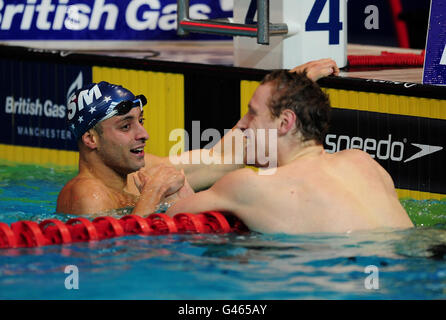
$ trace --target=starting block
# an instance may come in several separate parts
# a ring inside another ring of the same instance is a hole
[[[197,32],[221,34],[234,36],[234,66],[265,69],[289,69],[312,60],[324,58],[333,58],[339,67],[347,66],[347,0],[271,0],[234,0],[234,18],[226,23],[219,20],[190,20],[188,12],[189,0],[178,0],[178,35],[184,35],[190,32]]]
[[[270,69],[284,68],[289,69],[312,60],[324,58],[333,58],[339,67],[344,67],[347,63],[346,49],[347,41],[347,4],[345,0],[273,0],[270,10],[270,21],[283,23],[288,26],[288,34],[272,38],[269,45],[256,44],[254,39],[243,37],[234,37],[234,57],[236,66]],[[254,10],[250,10],[255,0],[236,0],[234,6],[234,22],[250,21],[254,17],[250,16]]]

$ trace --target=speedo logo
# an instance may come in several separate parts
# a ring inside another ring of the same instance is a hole
[[[177,3],[162,4],[160,0],[141,0],[121,1],[93,0],[88,5],[87,1],[57,0],[23,0],[5,4],[5,0],[0,0],[0,30],[18,29],[23,30],[35,29],[40,30],[61,30],[65,29],[73,31],[87,30],[97,30],[101,28],[105,30],[115,30],[118,21],[124,21],[129,28],[138,31],[159,29],[165,31],[176,29]],[[190,16],[194,19],[208,19],[212,10],[208,5],[201,3],[190,5]],[[220,5],[226,9],[229,5],[224,0]]]
[[[360,149],[370,154],[372,158],[376,158],[380,160],[391,160],[397,162],[402,162],[406,163],[420,158],[437,152],[443,150],[443,146],[434,146],[415,143],[411,143],[411,145],[419,149],[416,153],[404,159],[407,142],[393,141],[391,133],[388,135],[388,139],[378,140],[371,138],[352,137],[345,135],[340,135],[328,134],[325,139],[325,143],[327,147],[326,151],[330,153],[338,152],[338,151],[346,149]]]

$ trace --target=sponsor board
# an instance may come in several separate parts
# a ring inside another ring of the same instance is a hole
[[[62,67],[55,64],[21,62],[1,60],[3,66],[8,65],[8,69],[2,68],[11,72],[2,76],[9,80],[3,79],[0,89],[0,143],[43,148],[66,150],[78,150],[73,134],[68,130],[66,119],[68,110],[66,105],[67,97],[87,83],[92,82],[91,68],[86,67],[66,66]]]
[[[177,5],[176,0],[41,0],[0,0],[0,41],[11,40],[177,40],[180,38],[176,35],[177,19]],[[194,19],[209,19],[231,17],[233,4],[232,0],[190,0],[190,17]],[[194,34],[185,39],[220,39],[223,37],[208,35],[200,35]]]
[[[431,8],[429,26],[427,39],[425,63],[424,67],[423,80],[423,84],[446,85],[446,6],[444,0],[431,0]]]
[[[446,187],[444,183],[446,179],[446,173],[444,166],[446,154],[444,137],[446,133],[445,120],[363,111],[340,109],[333,109],[331,128],[325,139],[324,148],[330,153],[348,149],[360,149],[367,152],[387,170],[393,178],[397,188],[446,194]]]

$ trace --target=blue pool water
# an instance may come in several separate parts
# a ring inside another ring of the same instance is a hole
[[[250,234],[204,235],[132,236],[110,239],[98,242],[19,249],[0,249],[0,299],[446,299],[446,293],[446,216],[446,202],[403,200],[403,204],[418,228],[403,231],[383,230],[345,234],[316,234],[295,236]],[[72,170],[8,164],[0,164],[0,221],[10,223],[20,220],[40,221],[54,217],[65,221],[70,217],[54,214],[57,195],[64,183],[76,173]],[[66,290],[65,283],[71,273],[64,273],[66,266],[75,265],[79,272],[79,289]],[[364,269],[370,265],[376,266],[378,273],[373,283],[380,287],[367,289],[365,285],[372,283]]]

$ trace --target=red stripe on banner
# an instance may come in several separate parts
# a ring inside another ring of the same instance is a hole
[[[399,16],[402,11],[402,7],[401,2],[400,0],[389,0],[390,8],[391,6],[392,15],[395,27],[397,34],[399,46],[402,48],[408,48],[410,47],[409,40],[409,36],[407,26],[407,24],[403,21],[399,19]]]

